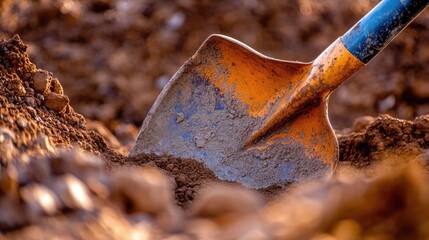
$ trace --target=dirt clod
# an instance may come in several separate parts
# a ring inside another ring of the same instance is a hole
[[[50,84],[49,72],[42,70],[38,70],[34,73],[33,78],[33,86],[34,90],[42,94],[47,91]]]
[[[429,143],[424,139],[429,130],[429,115],[421,116],[412,121],[398,120],[387,115],[383,115],[371,121],[364,121],[370,124],[365,127],[354,127],[357,132],[347,135],[339,136],[340,152],[340,161],[349,161],[356,166],[365,166],[378,159],[383,156],[383,152],[390,150],[401,152],[404,154],[417,156],[425,149],[429,148]]]

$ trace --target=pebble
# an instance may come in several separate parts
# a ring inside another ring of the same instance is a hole
[[[28,213],[32,219],[37,220],[42,215],[51,215],[55,214],[58,210],[60,206],[60,202],[58,198],[54,193],[54,192],[45,186],[41,184],[36,183],[32,183],[27,185],[20,189],[20,195],[22,199],[25,203],[27,208]]]
[[[158,170],[154,169],[146,169],[142,170],[134,169],[125,169],[117,172],[113,174],[113,197],[122,207],[130,206],[133,212],[143,212],[153,214],[158,214],[169,210],[172,204],[173,198],[172,193],[173,193],[171,181],[162,173]]]
[[[180,123],[184,121],[185,118],[184,113],[181,112],[177,114],[176,119],[176,123]]]
[[[88,189],[84,183],[74,176],[70,174],[66,174],[53,180],[53,190],[64,205],[66,207],[72,209],[80,209],[88,211],[92,211],[95,207],[91,197]]]
[[[63,89],[58,79],[57,78],[53,78],[55,79],[52,79],[51,84],[53,90],[51,90],[55,93],[62,95],[64,94]]]
[[[24,118],[20,117],[16,120],[17,125],[22,129],[26,129],[28,125],[27,119],[26,121]]]
[[[26,107],[27,110],[33,118],[36,118],[37,117],[37,113],[35,109],[33,107],[29,106]]]
[[[201,193],[199,200],[194,205],[192,212],[193,216],[209,218],[217,218],[223,215],[240,215],[257,211],[262,206],[262,202],[256,193],[244,188],[240,187],[224,185],[214,185],[213,187],[204,189]]]
[[[117,204],[125,209],[131,210],[132,213],[147,213],[155,216],[156,221],[161,228],[165,231],[172,232],[178,232],[183,226],[183,212],[173,203],[174,199],[173,195],[174,191],[173,188],[174,182],[160,171],[154,168],[148,168],[144,169],[125,169],[115,173],[112,180],[113,186],[113,190],[112,197]]]
[[[44,94],[45,100],[45,105],[50,109],[56,112],[62,112],[66,107],[69,103],[69,98],[66,96],[51,92],[48,92]]]
[[[49,75],[47,71],[41,70],[39,70],[34,74],[33,79],[33,87],[37,92],[42,93],[46,92],[48,90],[50,82]]]
[[[25,99],[25,103],[26,102],[28,106],[33,107],[37,106],[36,105],[36,100],[32,97],[26,97]]]
[[[14,144],[15,137],[14,133],[9,130],[9,129],[0,127],[0,164],[5,164],[7,164],[11,162],[15,159],[17,152],[17,150]],[[0,169],[1,169],[1,165],[0,165]]]
[[[0,127],[0,144],[4,143],[6,141],[15,141],[15,136],[14,132],[13,132],[9,129],[8,128]]]

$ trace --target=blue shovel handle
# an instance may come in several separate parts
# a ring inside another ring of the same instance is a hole
[[[347,49],[357,58],[362,62],[366,64],[373,58],[387,45],[417,16],[429,5],[429,0],[383,0],[346,33],[341,38],[341,40]]]

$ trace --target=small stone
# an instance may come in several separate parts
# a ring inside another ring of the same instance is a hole
[[[32,97],[26,97],[25,99],[25,103],[26,102],[28,106],[33,107],[37,106],[36,105],[36,100]]]
[[[176,119],[176,123],[179,123],[183,122],[185,117],[184,118],[184,113],[181,112],[177,114]]]
[[[18,151],[15,146],[11,138],[5,137],[6,136],[0,133],[0,168],[1,170],[1,165],[6,165],[14,160],[18,153]]]
[[[73,209],[82,209],[88,211],[92,211],[94,208],[94,204],[90,196],[90,192],[84,183],[74,176],[70,174],[66,174],[53,180],[53,189],[56,194],[64,205],[68,208]]]
[[[34,74],[33,79],[33,87],[37,92],[42,93],[46,92],[48,90],[50,83],[49,74],[47,71],[41,70],[39,70]]]
[[[49,152],[53,153],[55,150],[50,141],[50,140],[45,134],[41,133],[39,134],[38,135],[36,141],[39,146],[43,149],[48,151]]]
[[[39,219],[41,215],[51,215],[55,214],[60,206],[60,202],[56,195],[48,188],[41,184],[36,183],[32,183],[20,189],[20,194],[27,207],[30,217],[35,220]]]
[[[262,202],[256,193],[244,188],[240,187],[224,185],[215,185],[210,188],[204,189],[201,193],[199,201],[195,203],[192,211],[192,215],[199,217],[210,218],[215,218],[219,217],[223,215],[241,215],[257,211],[262,205]]]
[[[26,129],[28,125],[27,119],[26,121],[24,118],[20,117],[16,120],[17,125],[22,129]]]
[[[37,117],[37,113],[35,109],[33,107],[27,106],[26,108],[27,110],[33,118],[36,118]]]
[[[163,173],[158,170],[150,168],[151,169],[127,169],[121,170],[113,174],[113,197],[124,209],[128,208],[133,212],[143,212],[153,214],[159,214],[169,209],[173,201],[172,191],[173,187],[172,183]]]
[[[7,128],[1,127],[0,128],[0,144],[4,143],[6,141],[11,141],[11,142],[15,141],[15,136],[14,132],[13,132]]]
[[[36,96],[36,101],[39,100],[40,101],[44,101],[45,100],[44,96],[40,93],[37,93]],[[38,105],[40,105],[39,102]]]
[[[124,169],[113,174],[113,187],[112,198],[122,207],[133,213],[147,213],[153,215],[161,228],[166,231],[178,231],[183,225],[183,213],[173,202],[174,182],[169,179],[160,171],[155,168],[147,168],[145,169]]]
[[[194,141],[195,145],[197,148],[201,148],[205,147],[205,146],[207,142],[207,138],[204,136],[200,136],[202,135],[194,137]]]
[[[63,89],[58,79],[57,78],[53,78],[51,82],[52,92],[62,95],[64,94]]]
[[[51,92],[48,92],[44,94],[45,100],[45,105],[50,109],[56,112],[62,112],[66,107],[69,103],[69,98],[66,96]]]

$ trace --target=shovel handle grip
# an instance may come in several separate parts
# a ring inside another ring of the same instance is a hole
[[[346,48],[357,58],[362,62],[366,64],[373,58],[386,46],[417,16],[429,5],[429,0],[383,0],[347,32],[340,38]]]

